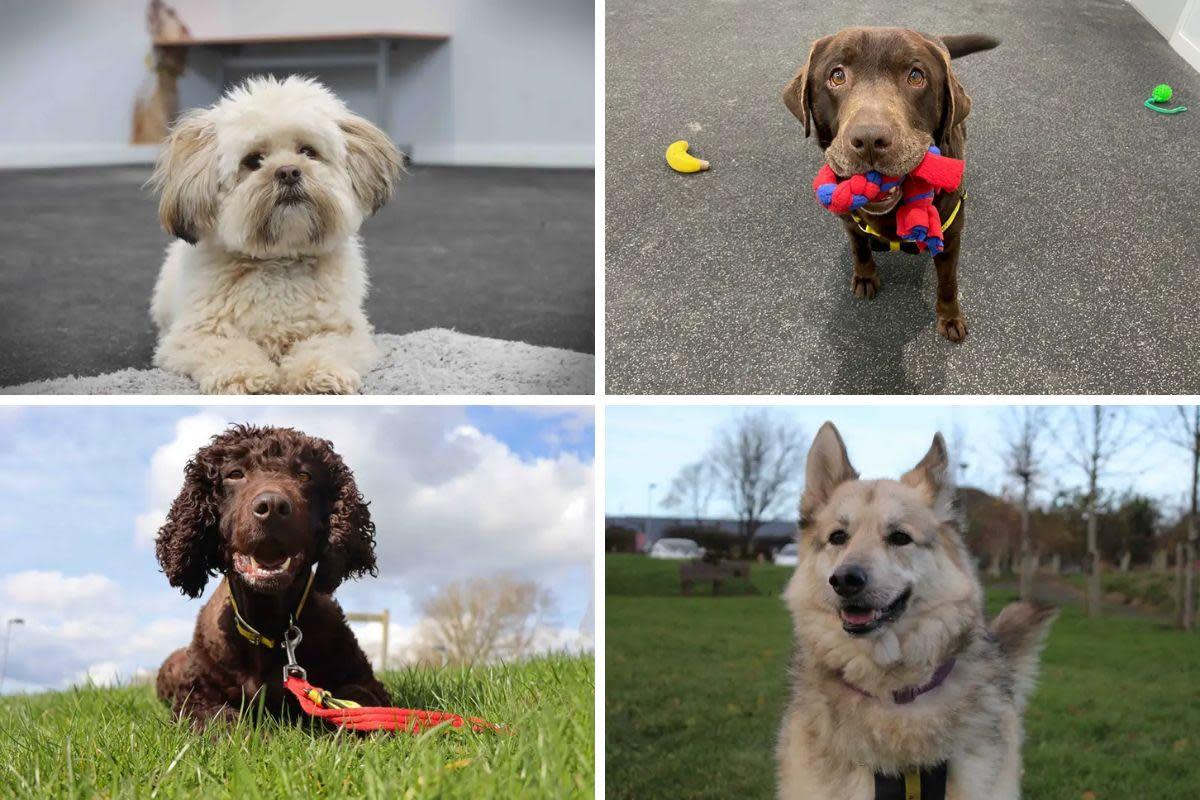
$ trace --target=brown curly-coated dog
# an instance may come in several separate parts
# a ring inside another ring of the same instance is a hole
[[[310,681],[339,697],[368,705],[390,705],[390,700],[331,595],[345,578],[375,573],[374,525],[351,472],[328,442],[291,429],[238,425],[217,436],[186,465],[184,485],[157,537],[157,558],[171,585],[193,598],[200,595],[210,577],[221,574],[227,578],[200,611],[191,644],[170,654],[158,672],[157,692],[177,716],[189,718],[197,729],[212,719],[233,720],[256,693],[265,692],[265,708],[274,713],[298,706],[282,685],[285,652],[279,644],[316,565],[311,592],[296,623],[304,634],[296,654]],[[276,644],[272,648],[253,643],[238,632],[230,599],[230,589],[245,621]]]

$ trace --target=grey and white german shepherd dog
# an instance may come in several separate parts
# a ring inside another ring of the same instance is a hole
[[[938,433],[923,460],[897,480],[860,480],[837,429],[828,421],[820,429],[809,452],[800,512],[799,562],[783,596],[792,616],[796,646],[791,673],[792,698],[784,716],[777,747],[778,797],[782,800],[934,800],[1018,800],[1020,792],[1023,711],[1035,679],[1042,643],[1057,610],[1025,603],[1010,603],[988,626],[977,570],[962,538],[943,438]]]

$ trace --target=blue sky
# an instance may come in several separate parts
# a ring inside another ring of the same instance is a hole
[[[379,527],[380,578],[345,584],[337,595],[347,609],[390,609],[401,646],[419,620],[418,606],[425,594],[449,580],[504,572],[540,580],[556,597],[555,640],[578,645],[580,626],[589,631],[593,556],[594,431],[590,409],[555,407],[303,407],[42,406],[0,408],[0,599],[0,623],[18,614],[28,623],[15,631],[4,692],[59,688],[89,674],[100,683],[154,669],[171,648],[185,644],[202,600],[188,600],[166,584],[153,555],[153,536],[182,481],[182,464],[212,434],[234,421],[290,425],[331,439],[354,471]],[[368,648],[377,631],[360,633]]]
[[[849,403],[835,406],[777,406],[775,410],[795,420],[810,438],[825,420],[833,421],[846,441],[852,462],[864,477],[894,477],[913,466],[927,450],[935,432],[940,431],[949,439],[954,428],[963,431],[965,468],[962,483],[998,493],[1007,480],[999,454],[1005,417],[1010,407],[968,405],[862,405]],[[658,506],[679,467],[701,458],[711,446],[714,431],[737,414],[739,406],[638,406],[616,405],[606,410],[605,479],[605,513],[612,515],[646,515],[648,484],[658,484],[651,497],[653,514],[670,515],[676,513]],[[1189,462],[1185,452],[1165,443],[1155,432],[1160,414],[1173,410],[1141,405],[1132,409],[1132,444],[1106,484],[1111,488],[1129,486],[1175,505],[1180,502],[1187,487]],[[1058,439],[1069,440],[1068,407],[1056,406],[1046,408],[1053,422],[1044,440],[1045,468],[1039,495],[1082,484],[1080,473],[1063,458]],[[714,515],[730,514],[729,503],[716,491],[709,511]],[[798,494],[781,506],[780,517],[792,518],[798,501]]]

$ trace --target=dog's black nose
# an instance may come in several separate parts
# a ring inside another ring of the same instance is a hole
[[[293,165],[286,165],[278,168],[275,173],[276,178],[279,182],[290,186],[299,182],[302,174],[299,168]]]
[[[829,582],[838,595],[844,597],[851,597],[862,591],[868,583],[868,574],[864,569],[856,565],[848,565],[839,568],[829,577]]]
[[[862,159],[869,163],[874,163],[877,158],[884,156],[892,146],[894,138],[893,130],[889,125],[878,122],[868,122],[853,125],[847,132],[851,146]]]
[[[286,517],[291,513],[292,509],[290,504],[286,497],[279,492],[265,491],[256,496],[252,502],[252,511],[255,517],[264,521],[274,517]]]

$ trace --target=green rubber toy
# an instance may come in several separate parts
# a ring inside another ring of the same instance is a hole
[[[1187,106],[1177,106],[1173,108],[1165,108],[1161,105],[1170,101],[1173,95],[1173,90],[1168,84],[1159,84],[1153,88],[1151,95],[1145,102],[1144,105],[1154,111],[1165,114],[1176,114],[1187,110]]]

